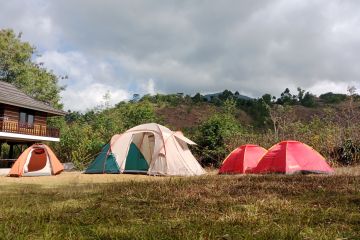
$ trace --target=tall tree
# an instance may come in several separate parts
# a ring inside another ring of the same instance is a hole
[[[36,99],[49,103],[54,107],[61,108],[60,99],[60,92],[64,89],[58,85],[58,77],[52,72],[43,67],[42,64],[35,63],[32,58],[35,53],[36,55],[36,48],[32,46],[27,42],[21,40],[21,33],[17,35],[10,29],[0,29],[0,80],[8,82],[13,84],[28,94]]]

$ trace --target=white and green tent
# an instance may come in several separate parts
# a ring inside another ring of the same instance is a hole
[[[114,135],[109,143],[104,146],[101,152],[85,171],[85,173],[146,173],[152,175],[174,175],[185,176],[200,175],[206,173],[194,157],[188,147],[188,144],[194,145],[195,143],[183,136],[182,132],[174,132],[163,126],[153,123],[136,126],[120,135]]]

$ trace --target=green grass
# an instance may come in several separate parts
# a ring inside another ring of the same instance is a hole
[[[254,239],[360,239],[360,176],[291,176],[273,175],[271,176],[209,176],[197,178],[178,179],[170,178],[162,181],[144,182],[126,182],[110,184],[91,184],[43,188],[38,185],[13,185],[1,186],[0,195],[0,239],[7,239]]]

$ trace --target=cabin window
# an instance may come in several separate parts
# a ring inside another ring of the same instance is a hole
[[[20,123],[23,127],[24,126],[31,128],[34,126],[34,114],[31,112],[21,111],[20,114]]]
[[[20,123],[22,124],[26,124],[26,113],[24,112],[20,112]]]
[[[27,122],[29,126],[33,127],[34,123],[34,116],[35,115],[31,114],[26,115],[28,116],[28,121]]]

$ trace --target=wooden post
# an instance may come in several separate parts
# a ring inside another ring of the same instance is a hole
[[[14,150],[13,145],[14,147],[13,143],[9,143],[10,147],[9,152],[9,159],[13,159],[14,155]]]

